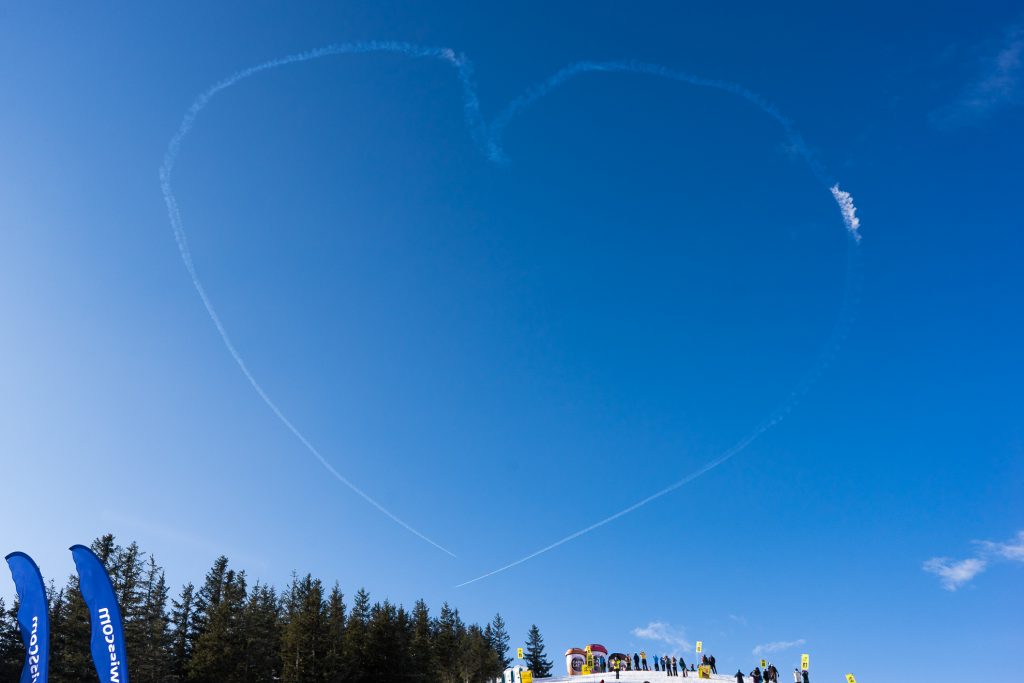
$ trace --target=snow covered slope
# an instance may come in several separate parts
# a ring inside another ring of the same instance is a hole
[[[688,677],[684,678],[681,671],[678,677],[670,677],[660,671],[622,671],[618,680],[623,683],[661,683],[662,681],[674,683],[702,683],[709,679],[698,679],[696,672],[689,672]],[[537,683],[561,683],[565,682],[578,683],[598,683],[603,680],[607,683],[611,683],[616,680],[614,672],[606,673],[571,676],[556,676],[548,678],[538,678],[533,680]],[[712,675],[710,680],[720,683],[736,683],[733,676],[718,674],[720,675]],[[745,681],[749,681],[749,677],[745,677]],[[780,672],[780,682],[782,677]]]

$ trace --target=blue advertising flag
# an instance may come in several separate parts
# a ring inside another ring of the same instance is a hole
[[[91,650],[100,683],[128,683],[127,659],[121,613],[111,581],[101,561],[88,547],[75,545],[70,548],[79,576],[79,587],[89,611],[91,630]]]
[[[48,604],[44,582],[37,565],[28,555],[16,551],[6,556],[16,588],[19,601],[19,608],[17,616],[23,640],[26,647],[26,657],[20,680],[21,683],[47,683],[49,648],[49,631]]]

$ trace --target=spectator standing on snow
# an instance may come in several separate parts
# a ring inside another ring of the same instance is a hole
[[[654,671],[659,671],[659,659],[657,655],[656,655],[652,658],[653,660]]]
[[[803,683],[810,683],[809,680],[809,674],[808,670],[804,669],[802,672],[802,675]]]
[[[717,675],[716,661],[714,656],[712,655],[708,657],[708,662],[711,668],[712,673]]]
[[[795,668],[793,673],[794,683],[802,683],[802,675],[799,669]]]
[[[762,683],[762,678],[761,673],[759,667],[755,667],[755,669],[750,673],[751,678],[754,683]]]
[[[640,659],[638,654],[634,652],[633,659],[633,670],[635,670],[639,671],[640,669]]]
[[[641,655],[641,662],[642,670],[644,671],[648,671],[648,665],[646,656],[646,652],[642,652]]]
[[[742,670],[738,669],[738,670],[734,677],[736,679],[737,683],[744,683],[744,675],[742,674]]]
[[[673,674],[675,676],[679,676],[677,662],[675,657],[673,657]],[[681,663],[682,659],[680,656],[679,660]],[[685,670],[685,664],[684,666],[684,672]]]

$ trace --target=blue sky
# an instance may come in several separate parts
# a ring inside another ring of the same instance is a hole
[[[171,6],[7,7],[0,16],[2,176],[0,457],[9,510],[3,543],[34,555],[46,575],[60,580],[73,569],[66,547],[109,530],[155,553],[175,584],[198,579],[221,551],[259,578],[282,584],[293,569],[406,602],[451,600],[473,621],[504,613],[517,640],[536,621],[554,654],[587,641],[651,652],[705,643],[725,667],[753,668],[758,645],[784,667],[810,651],[815,678],[923,681],[933,667],[1010,669],[1024,642],[1019,624],[1024,466],[1021,222],[1024,15],[1011,3],[947,4],[924,13],[912,4],[696,6],[527,4],[497,8],[375,3],[303,6],[184,3]],[[567,82],[513,119],[504,134],[505,165],[488,161],[465,126],[461,86],[451,65],[390,55],[337,56],[259,74],[220,94],[202,113],[176,159],[174,185],[197,270],[247,366],[284,413],[338,470],[397,515],[459,556],[453,559],[406,532],[328,475],[253,391],[217,336],[178,254],[156,175],[168,143],[196,95],[239,69],[325,44],[390,39],[450,48],[472,60],[483,118],[490,120],[524,90],[574,61],[635,59],[744,85],[789,116],[813,154],[855,199],[862,225],[857,316],[837,355],[784,421],[702,478],[594,532],[503,573],[459,589],[453,586],[528,554],[667,486],[732,446],[775,409],[817,360],[840,312],[849,243],[835,203],[770,117],[736,96],[643,76],[593,73]]]

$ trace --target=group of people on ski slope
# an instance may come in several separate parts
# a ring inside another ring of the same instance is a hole
[[[664,671],[667,676],[678,676],[681,668],[683,677],[687,677],[688,673],[685,662],[682,656],[656,656],[652,658],[653,669],[649,668],[646,653],[633,653],[631,662],[629,655],[622,660],[615,658],[611,660],[611,667],[618,680],[620,671],[650,671]],[[710,667],[710,671],[717,674],[716,661],[714,656],[702,655],[701,665]],[[691,663],[689,672],[696,672],[695,664]]]
[[[752,683],[778,683],[778,671],[774,664],[770,664],[762,671],[757,665],[749,675]],[[793,674],[794,683],[810,683],[808,670],[794,669]],[[740,669],[735,675],[737,683],[744,683],[744,675]]]

